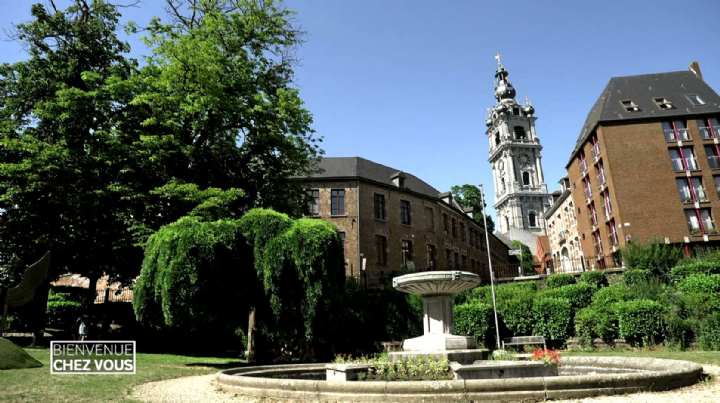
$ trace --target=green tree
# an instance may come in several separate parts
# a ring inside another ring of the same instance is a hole
[[[520,264],[523,274],[528,275],[535,274],[533,267],[533,255],[528,246],[517,240],[514,240],[510,243],[513,249],[522,251],[520,257],[519,255]]]
[[[483,221],[482,212],[487,205],[488,204],[482,205],[482,196],[478,187],[470,184],[466,184],[462,185],[456,185],[451,187],[451,191],[453,198],[459,205],[465,209],[472,209],[473,220],[483,226]],[[489,233],[493,233],[495,224],[490,215],[486,215],[487,222],[487,226]]]
[[[51,1],[51,10],[39,4],[32,5],[32,21],[16,26],[16,37],[28,50],[29,60],[0,66],[0,197],[0,206],[4,213],[0,233],[2,254],[15,253],[24,266],[36,260],[47,250],[53,251],[53,275],[70,270],[90,277],[92,290],[98,276],[105,272],[118,277],[135,275],[141,254],[127,230],[131,195],[122,183],[129,168],[127,146],[132,141],[122,129],[125,116],[130,113],[125,89],[121,84],[135,70],[135,62],[124,57],[130,47],[116,36],[119,14],[115,7],[98,0],[90,4],[82,0],[75,0],[64,10],[57,9]]]

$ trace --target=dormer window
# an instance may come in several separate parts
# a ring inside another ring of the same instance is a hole
[[[655,97],[657,98],[653,98],[653,99],[655,103],[658,107],[659,109],[664,110],[674,109],[674,107],[672,104],[672,102],[665,98],[661,97]]]
[[[695,94],[689,94],[685,95],[688,100],[693,106],[698,106],[703,105],[706,103],[705,102],[699,95]]]
[[[640,107],[631,100],[621,100],[620,102],[627,112],[636,112],[640,111]]]
[[[394,175],[391,178],[394,185],[401,189],[405,188],[405,174],[401,172],[399,172]]]

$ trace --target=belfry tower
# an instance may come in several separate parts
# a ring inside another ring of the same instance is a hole
[[[496,226],[498,232],[513,240],[519,240],[534,250],[537,236],[545,234],[544,212],[550,207],[551,199],[545,183],[541,161],[541,145],[535,129],[535,110],[527,99],[522,106],[515,101],[516,91],[508,79],[508,72],[501,62],[499,54],[495,56],[497,63],[497,69],[495,75],[495,91],[496,105],[488,110],[488,117],[486,121],[489,144],[489,160],[493,173],[495,193],[495,207],[498,222]]]

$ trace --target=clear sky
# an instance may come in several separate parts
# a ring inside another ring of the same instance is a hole
[[[528,95],[536,108],[537,130],[543,145],[543,165],[549,190],[555,189],[585,116],[610,77],[615,76],[684,70],[691,60],[699,60],[706,81],[715,89],[720,91],[720,0],[682,1],[673,0],[633,1],[516,1],[324,0],[288,0],[285,4],[297,12],[294,23],[306,32],[304,45],[297,50],[296,83],[315,118],[314,128],[325,138],[324,147],[327,156],[361,156],[417,175],[443,192],[453,184],[482,183],[492,190],[484,123],[486,110],[495,103],[492,93],[495,52],[500,51],[520,101]],[[1,0],[0,28],[6,29],[29,18],[30,0]],[[163,0],[141,0],[141,7],[124,9],[127,18],[142,24],[151,16],[164,14]],[[24,58],[21,47],[10,41],[1,41],[0,63]],[[144,52],[135,38],[130,38],[137,54]]]

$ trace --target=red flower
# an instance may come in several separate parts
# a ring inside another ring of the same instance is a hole
[[[532,359],[538,361],[543,361],[547,364],[553,364],[557,365],[560,361],[560,354],[558,351],[550,349],[545,349],[539,348],[534,350],[532,355]]]

